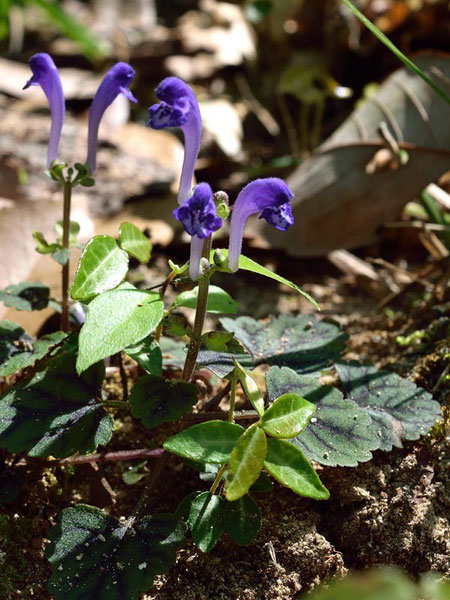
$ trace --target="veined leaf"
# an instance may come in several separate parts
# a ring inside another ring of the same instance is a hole
[[[141,230],[131,223],[125,222],[121,224],[119,232],[119,243],[120,247],[143,264],[147,264],[151,258],[152,245],[148,238],[141,232]]]
[[[5,290],[0,290],[0,301],[7,307],[11,307],[20,311],[24,310],[28,311],[39,310],[43,310],[48,306],[50,291],[49,287],[41,283],[37,282],[32,283],[26,282],[8,286]]]
[[[224,525],[225,531],[231,538],[234,542],[240,545],[248,545],[254,540],[260,531],[262,522],[261,511],[257,503],[247,494],[236,501],[227,503],[225,508],[224,517]]]
[[[166,450],[182,457],[187,458],[196,462],[207,463],[216,463],[221,464],[227,462],[231,456],[232,449],[244,430],[241,426],[223,421],[214,420],[198,424],[187,429],[166,440],[163,445]]]
[[[197,547],[203,552],[207,552],[212,549],[222,534],[224,529],[223,520],[223,513],[225,505],[225,501],[219,496],[213,495],[209,492],[204,492],[199,494],[192,500],[191,505],[189,519],[189,524],[193,539]]]
[[[119,288],[105,292],[91,301],[88,307],[86,318],[79,337],[79,351],[77,363],[77,372],[82,372],[94,363],[119,352],[145,338],[157,327],[163,316],[164,308],[159,293],[141,290],[128,283],[124,283]]]
[[[300,449],[293,445],[289,442],[272,438],[267,439],[267,454],[264,466],[269,473],[281,484],[291,489],[298,495],[312,498],[316,500],[327,500],[329,497],[329,491],[324,487],[315,471]]]
[[[225,493],[227,500],[231,502],[237,500],[246,494],[250,488],[257,480],[263,467],[267,451],[267,443],[266,436],[263,430],[255,423],[245,431],[236,443],[232,451],[229,466],[228,475],[225,486]]]
[[[5,377],[13,374],[20,370],[30,366],[45,356],[51,347],[63,340],[66,334],[62,332],[57,332],[43,337],[36,341],[31,342],[31,339],[28,343],[21,345],[20,341],[15,348],[15,351],[9,358],[2,362],[1,359],[1,344],[0,347],[0,376]]]
[[[159,344],[150,336],[132,346],[126,347],[123,351],[137,362],[139,366],[143,368],[148,374],[152,375],[161,376],[162,374],[162,353]]]
[[[307,425],[316,410],[316,406],[296,394],[290,393],[281,396],[272,404],[262,416],[261,423],[264,431],[273,437],[280,438],[292,438],[300,434]]]
[[[79,505],[62,511],[58,525],[52,528],[49,533],[51,544],[46,550],[46,556],[52,565],[52,576],[49,582],[49,591],[59,600],[137,600],[139,592],[149,590],[155,575],[168,571],[175,561],[175,553],[184,543],[184,528],[181,522],[173,515],[164,514],[145,517],[136,521],[131,525],[112,518],[98,508],[85,505]]]
[[[85,247],[81,256],[70,292],[71,297],[75,300],[85,302],[90,300],[103,292],[116,288],[125,278],[128,271],[128,265],[129,261],[127,253],[119,248],[116,242],[111,236],[105,235],[99,235],[92,238]]]

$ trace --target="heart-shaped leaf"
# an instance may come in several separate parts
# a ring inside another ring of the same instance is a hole
[[[18,284],[8,286],[5,290],[0,290],[0,301],[7,307],[12,307],[19,311],[26,310],[24,311],[43,310],[48,306],[50,291],[49,287],[41,283],[37,282],[31,283],[27,282],[23,282]]]
[[[316,406],[316,411],[307,426],[299,436],[291,441],[302,450],[308,459],[330,466],[355,466],[360,462],[364,462],[371,459],[373,450],[379,448],[379,439],[373,430],[370,417],[352,400],[344,399],[340,391],[330,386],[322,385],[315,379],[309,376],[299,375],[289,368],[272,367],[266,377],[266,382],[269,400],[273,401],[281,395],[291,393],[301,396]]]
[[[138,379],[132,389],[129,400],[131,407],[131,413],[133,417],[140,419],[145,427],[152,428],[164,422],[175,422],[191,410],[198,400],[199,391],[196,386],[182,381],[170,380],[151,375],[147,375]]]
[[[143,264],[147,264],[151,258],[152,245],[148,238],[141,232],[141,230],[131,223],[125,222],[121,224],[119,232],[119,243],[120,247]]]
[[[312,498],[316,500],[327,500],[329,497],[329,491],[324,487],[315,471],[300,449],[289,442],[272,438],[267,439],[267,454],[264,466],[269,473],[281,484],[291,489],[298,495]]]
[[[273,437],[280,438],[292,438],[300,434],[307,425],[316,410],[316,406],[296,394],[288,393],[279,397],[275,401],[262,416],[261,423],[264,431]]]
[[[94,237],[87,243],[81,256],[70,292],[71,297],[75,300],[86,302],[90,300],[99,294],[117,287],[125,278],[128,271],[128,266],[129,260],[127,252],[119,248],[116,242],[111,236],[105,235],[99,235]]]
[[[89,303],[85,322],[81,330],[79,341],[80,348],[77,363],[77,369],[79,373],[83,371],[93,364],[120,351],[144,339],[157,327],[163,316],[164,307],[159,293],[138,289],[128,283],[123,283],[119,288],[102,293]]]
[[[353,400],[371,416],[374,433],[378,435],[381,449],[387,451],[391,450],[393,446],[402,447],[402,439],[415,440],[427,432],[442,416],[439,404],[433,400],[430,394],[412,382],[386,370],[379,370],[373,366],[360,364],[355,361],[345,363],[341,362],[335,365],[347,396]]]
[[[261,511],[257,503],[247,494],[236,501],[227,503],[224,512],[224,527],[225,531],[231,538],[234,542],[240,545],[248,545],[256,538],[261,528],[262,520]]]
[[[182,457],[187,458],[196,462],[207,463],[216,463],[221,464],[229,461],[233,447],[243,432],[244,430],[241,426],[223,421],[214,420],[198,424],[187,429],[166,440],[163,445],[166,450]]]
[[[216,314],[236,314],[239,304],[224,290],[218,286],[210,285],[208,294],[207,311]],[[198,290],[198,286],[191,290],[180,293],[173,302],[172,308],[185,307],[195,309],[197,304]]]
[[[76,340],[72,339],[54,356],[41,363],[32,378],[7,392],[0,399],[0,447],[6,447],[9,451],[14,453],[26,450],[30,456],[53,456],[63,458],[79,452],[85,454],[95,451],[98,445],[104,445],[109,442],[115,422],[96,399],[100,395],[104,374],[104,364],[96,364],[79,377],[75,371],[76,349]]]
[[[231,502],[237,500],[246,494],[250,488],[257,480],[263,467],[267,451],[267,444],[266,435],[256,422],[246,430],[237,441],[232,451],[230,461],[228,467],[228,474],[225,486],[225,493],[227,500]]]
[[[192,500],[190,509],[189,520],[189,524],[193,539],[197,547],[203,552],[207,552],[212,549],[224,531],[223,516],[225,505],[225,501],[219,496],[213,495],[209,492],[204,492],[199,494]]]
[[[300,373],[317,373],[328,367],[334,361],[338,358],[344,349],[348,336],[340,330],[338,326],[324,321],[319,322],[313,315],[282,315],[267,322],[257,321],[250,317],[240,317],[234,320],[224,317],[220,321],[225,330],[231,331],[250,353],[255,363],[266,362],[272,365],[288,366]]]
[[[184,528],[179,520],[173,515],[162,515],[147,516],[132,523],[120,522],[95,507],[84,505],[79,505],[73,508],[64,509],[61,514],[59,523],[51,529],[48,536],[51,542],[45,553],[53,568],[49,583],[49,591],[59,600],[137,600],[139,592],[149,590],[155,575],[168,571],[175,561],[175,553],[184,543]]]

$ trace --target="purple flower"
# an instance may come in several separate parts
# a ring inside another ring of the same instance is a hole
[[[188,233],[192,236],[191,245],[190,268],[190,278],[197,281],[201,271],[200,264],[204,242],[213,232],[218,230],[223,224],[223,220],[217,216],[216,208],[213,198],[212,190],[207,183],[200,183],[195,189],[192,196],[185,201],[182,205],[173,212],[175,218],[181,222]]]
[[[118,62],[110,69],[103,79],[96,93],[90,108],[89,116],[88,137],[88,150],[86,162],[89,166],[93,174],[96,168],[96,157],[98,138],[98,132],[101,119],[105,111],[120,93],[133,102],[137,102],[128,87],[133,79],[135,72],[133,68],[128,64],[123,62]]]
[[[52,58],[46,53],[39,53],[32,56],[29,62],[33,75],[22,89],[26,89],[33,85],[41,85],[49,103],[52,118],[51,129],[49,139],[47,160],[48,166],[57,158],[58,149],[65,113],[65,103],[61,81],[55,64]]]
[[[289,226],[293,225],[294,221],[290,204],[293,194],[285,183],[280,178],[266,178],[255,180],[242,189],[236,200],[233,208],[230,226],[230,237],[228,259],[228,266],[234,273],[238,269],[244,229],[246,221],[249,216],[260,212],[260,218],[264,218],[268,223],[284,232]]]
[[[171,127],[181,127],[185,140],[185,152],[178,195],[178,204],[182,204],[191,196],[192,180],[201,140],[201,116],[197,100],[193,91],[184,81],[176,77],[168,77],[161,82],[156,90],[156,96],[161,102],[150,107],[148,125],[155,129],[159,129]]]

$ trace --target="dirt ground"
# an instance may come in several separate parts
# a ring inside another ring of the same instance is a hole
[[[450,439],[448,429],[441,424],[423,439],[388,453],[376,452],[372,461],[353,468],[317,468],[332,497],[326,502],[312,502],[276,485],[272,494],[259,494],[257,499],[263,511],[263,525],[259,538],[248,547],[238,547],[225,535],[209,554],[201,554],[191,543],[179,552],[176,564],[167,575],[157,577],[152,591],[142,595],[142,600],[293,600],[332,577],[375,564],[396,564],[415,576],[430,570],[450,575]],[[346,357],[367,360],[410,377],[431,392],[448,363],[449,319],[445,315],[447,296],[440,300],[445,314],[438,314],[432,307],[437,301],[414,289],[389,306],[382,308],[346,276],[342,276],[325,260],[303,261],[274,256],[271,264],[292,277],[319,300],[326,318],[333,318],[341,323],[350,335]],[[121,479],[122,472],[133,463],[110,463],[74,465],[52,460],[29,459],[22,455],[12,457],[2,450],[0,457],[24,476],[25,485],[18,499],[2,508],[0,515],[0,581],[8,582],[14,591],[4,592],[7,600],[18,598],[49,600],[46,584],[51,569],[43,557],[47,532],[62,508],[81,502],[105,508],[111,515],[118,517],[128,514],[135,504],[146,481],[127,487]],[[269,286],[255,276],[241,276],[220,281],[242,304],[242,312],[262,319],[269,313],[311,310],[303,299],[287,290]],[[174,458],[169,463],[167,473],[148,502],[151,512],[173,511],[184,496],[194,490],[207,488],[192,469],[183,466]],[[161,442],[168,432],[164,426],[150,432],[131,419],[116,413],[116,432],[108,450],[150,447]],[[407,335],[420,328],[428,332],[425,343],[400,346],[396,340],[399,335]],[[438,385],[435,396],[444,405],[447,420],[450,398],[448,383]],[[120,386],[111,382],[110,392],[120,394]],[[151,473],[154,463],[148,462],[147,468]]]

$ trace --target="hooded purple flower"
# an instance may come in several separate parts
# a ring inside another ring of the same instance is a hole
[[[200,147],[201,137],[201,116],[197,100],[193,91],[184,81],[176,77],[168,77],[161,82],[156,90],[156,96],[161,102],[150,107],[148,125],[155,129],[178,127],[182,129],[185,140],[185,152],[178,196],[178,204],[183,204],[191,195],[192,182],[196,161]]]
[[[280,178],[267,178],[255,180],[242,189],[236,200],[233,208],[230,226],[230,237],[228,259],[228,266],[234,273],[238,269],[244,229],[246,221],[249,216],[260,212],[260,218],[264,218],[267,222],[280,230],[285,231],[289,226],[293,225],[294,221],[290,204],[293,194],[285,183]]]
[[[96,167],[96,157],[98,138],[99,125],[105,111],[120,93],[133,102],[138,102],[128,88],[132,81],[135,74],[134,70],[129,64],[122,62],[118,62],[110,69],[103,79],[96,93],[90,108],[89,116],[88,137],[88,150],[86,162],[94,174]]]
[[[58,149],[65,113],[65,103],[61,81],[55,64],[52,58],[46,53],[39,53],[32,56],[29,62],[33,75],[22,89],[26,89],[33,85],[41,85],[49,103],[52,119],[48,148],[47,163],[49,167],[51,162],[57,158]]]
[[[181,222],[188,233],[192,236],[191,245],[190,268],[190,276],[192,280],[197,280],[200,274],[200,263],[204,242],[213,232],[218,230],[223,224],[223,220],[217,216],[216,208],[213,198],[212,190],[207,183],[200,183],[195,189],[192,196],[185,201],[182,205],[173,212],[175,218]]]

